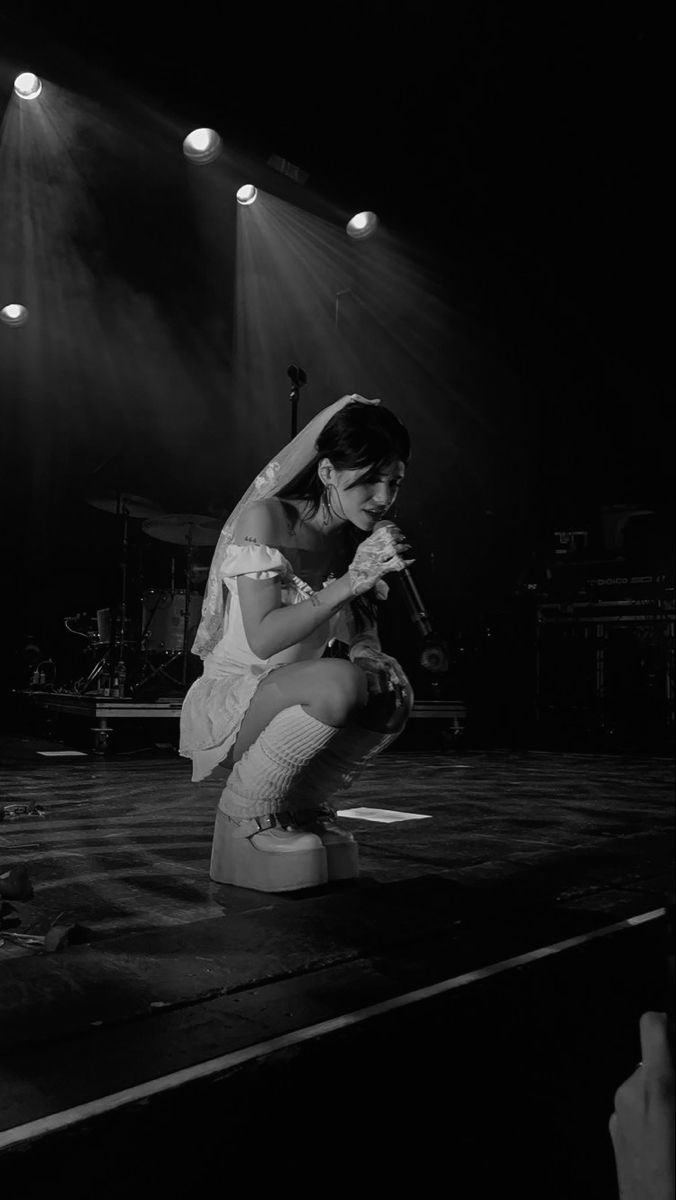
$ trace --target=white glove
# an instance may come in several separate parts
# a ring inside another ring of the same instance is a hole
[[[358,596],[368,591],[386,574],[393,571],[401,571],[416,560],[404,560],[400,554],[411,547],[404,541],[404,534],[393,524],[389,523],[382,526],[361,543],[348,570],[352,594]]]

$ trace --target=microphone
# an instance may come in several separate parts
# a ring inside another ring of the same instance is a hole
[[[433,632],[431,621],[409,570],[406,567],[396,573],[400,582],[411,619],[423,638],[429,638]],[[376,523],[374,527],[374,532],[381,528],[391,527],[398,528],[393,521],[384,520]]]
[[[304,370],[294,364],[292,364],[288,367],[287,374],[294,385],[294,390],[299,389],[307,383],[307,376]]]

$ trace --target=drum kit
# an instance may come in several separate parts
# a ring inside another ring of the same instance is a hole
[[[87,499],[87,503],[96,508],[115,515],[121,523],[120,600],[116,606],[97,610],[96,629],[89,644],[99,656],[88,675],[74,686],[81,695],[93,691],[115,698],[139,695],[158,677],[168,680],[174,689],[185,690],[188,685],[188,656],[200,620],[202,597],[199,587],[207,578],[209,568],[194,562],[195,549],[215,545],[221,530],[221,521],[196,513],[165,514],[152,499],[121,491],[103,491]],[[141,618],[129,616],[129,521],[141,521],[141,531],[150,538],[184,548],[184,569],[178,587],[175,578],[175,557],[171,558],[169,585],[144,588],[137,598]],[[180,679],[170,672],[171,667],[180,671]]]

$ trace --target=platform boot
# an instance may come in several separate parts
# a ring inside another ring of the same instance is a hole
[[[299,827],[288,812],[286,796],[306,767],[343,730],[325,724],[312,716],[299,704],[278,713],[233,768],[219,802],[212,846],[210,877],[216,882],[271,892],[296,890],[321,885],[328,880],[327,856],[322,839],[318,834]]]
[[[358,844],[353,834],[341,828],[336,822],[336,807],[331,798],[348,789],[356,778],[360,777],[371,762],[399,737],[403,727],[393,732],[378,732],[353,724],[338,730],[338,736],[330,741],[322,751],[309,762],[290,790],[285,800],[290,818],[296,826],[311,832],[320,838],[326,853],[328,881],[332,882],[354,878],[359,874]]]

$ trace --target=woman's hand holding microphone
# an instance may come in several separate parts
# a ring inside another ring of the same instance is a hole
[[[386,574],[393,571],[402,571],[414,561],[403,559],[403,553],[410,548],[402,532],[392,522],[382,521],[376,526],[373,533],[360,545],[352,563],[348,569],[351,588],[353,596],[358,596],[369,590]],[[362,669],[367,677],[370,697],[385,697],[389,691],[394,693],[396,707],[400,708],[410,687],[403,669],[395,659],[379,650],[364,647],[351,657],[352,661]]]
[[[405,536],[392,522],[382,521],[377,524],[372,534],[361,543],[348,570],[352,596],[359,596],[370,590],[385,574],[395,571],[402,571],[416,560],[405,560],[401,555],[411,547],[405,540]]]

